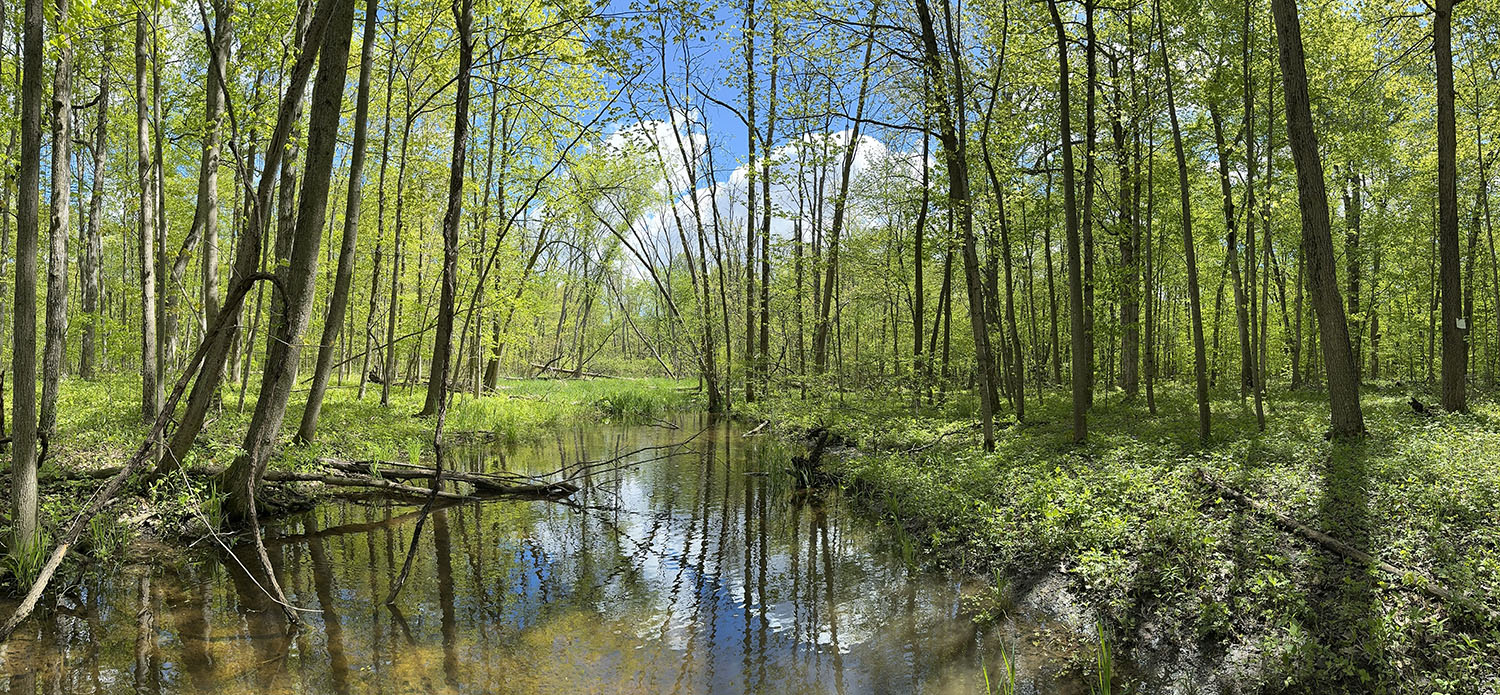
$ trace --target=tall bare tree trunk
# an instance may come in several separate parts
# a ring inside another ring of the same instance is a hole
[[[744,354],[745,402],[750,403],[756,399],[757,346],[756,311],[757,292],[756,243],[756,232],[759,221],[757,217],[757,156],[759,136],[756,119],[756,89],[755,50],[756,17],[755,0],[745,0],[742,30],[744,40],[746,121],[748,157],[746,175],[745,304],[745,350]]]
[[[1058,63],[1060,146],[1062,157],[1070,322],[1073,440],[1080,443],[1087,439],[1087,412],[1091,385],[1088,370],[1084,300],[1078,212],[1076,193],[1074,159],[1072,142],[1069,73],[1067,57],[1067,34],[1058,9],[1058,0],[1047,0],[1057,39]],[[1054,338],[1054,351],[1058,348]]]
[[[58,52],[54,73],[52,103],[51,190],[45,338],[43,357],[42,394],[39,409],[38,433],[43,439],[52,437],[56,428],[56,409],[66,350],[69,261],[67,244],[70,231],[72,84],[72,48],[66,32],[57,30]],[[69,0],[57,0],[56,26],[62,28],[68,25]]]
[[[468,113],[473,56],[472,21],[472,0],[454,0],[452,8],[459,36],[459,60],[454,118],[454,130],[447,202],[442,228],[444,247],[441,286],[434,347],[425,404],[420,414],[425,416],[436,414],[440,404],[447,396],[453,321],[457,283],[458,231],[462,212],[463,186],[469,123]]]
[[[1302,255],[1307,258],[1307,279],[1317,314],[1331,407],[1332,436],[1344,438],[1362,436],[1365,430],[1359,399],[1359,377],[1355,367],[1342,300],[1339,295],[1335,270],[1323,169],[1311,116],[1299,19],[1296,0],[1271,0],[1277,34],[1289,141],[1296,167],[1303,234]]]
[[[1438,236],[1440,253],[1442,358],[1441,363],[1442,403],[1444,409],[1453,412],[1467,412],[1466,385],[1468,350],[1466,335],[1469,329],[1462,317],[1461,263],[1458,234],[1459,214],[1457,200],[1455,97],[1451,40],[1451,23],[1454,0],[1436,0],[1434,6],[1433,36],[1437,83],[1438,200],[1439,214]]]
[[[353,276],[363,190],[363,172],[367,146],[369,92],[377,18],[377,0],[367,0],[354,122],[355,128],[349,175],[349,188],[344,215],[344,226],[335,279],[323,328],[313,379],[296,438],[300,442],[310,442],[314,439],[322,405],[329,380],[338,338],[344,322]]]
[[[99,77],[98,118],[95,130],[90,200],[83,263],[80,273],[82,285],[81,306],[85,319],[81,338],[79,373],[85,379],[95,378],[97,371],[98,332],[101,320],[100,303],[103,256],[101,229],[105,173],[104,169],[108,145],[108,116],[110,97],[110,70],[101,68]],[[105,30],[101,66],[110,66],[114,48],[111,30]]]
[[[35,325],[37,236],[39,223],[39,181],[41,150],[40,116],[42,95],[43,19],[42,0],[25,0],[22,34],[21,101],[20,120],[21,142],[18,173],[16,260],[14,295],[12,363],[13,369],[13,448],[11,460],[11,555],[18,558],[29,552],[40,541],[37,523],[37,488],[36,335]]]
[[[158,342],[157,319],[156,273],[157,253],[155,249],[157,203],[155,189],[150,122],[150,98],[148,76],[151,58],[148,42],[148,19],[145,11],[138,11],[136,16],[135,65],[137,157],[137,177],[139,188],[139,232],[142,334],[141,370],[142,378],[142,420],[149,423],[155,420],[163,399],[158,370],[160,346]]]
[[[1210,439],[1211,416],[1208,392],[1208,378],[1198,273],[1195,254],[1187,163],[1176,109],[1172,65],[1167,50],[1167,39],[1160,11],[1159,3],[1155,3],[1160,39],[1169,117],[1171,125],[1178,168],[1179,195],[1181,203],[1183,245],[1190,304],[1190,317],[1193,331],[1196,390],[1200,440],[1205,443]]]
[[[1214,106],[1209,109],[1215,135],[1220,184],[1226,227],[1225,247],[1226,251],[1226,264],[1231,279],[1240,359],[1239,390],[1242,401],[1249,393],[1253,384],[1253,361],[1250,340],[1247,295],[1239,263],[1238,218],[1234,203],[1229,175],[1229,159],[1223,131],[1222,120]]]
[[[218,220],[219,216],[218,171],[220,166],[221,130],[225,109],[223,82],[217,69],[210,69],[206,80],[205,111],[206,121],[195,214],[189,237],[200,237],[203,250],[201,261],[202,311],[199,323],[201,332],[205,335],[217,316],[219,304],[219,256],[218,249],[219,237]],[[214,0],[215,32],[212,49],[215,53],[215,65],[229,65],[231,47],[230,0]]]
[[[874,43],[874,16],[881,3],[872,4],[869,26],[865,41],[865,53],[861,71],[861,79],[854,122],[850,131],[849,140],[844,147],[838,192],[834,200],[833,217],[827,238],[828,256],[819,304],[814,340],[814,369],[817,374],[824,374],[827,370],[833,299],[837,277],[841,235],[845,222],[850,180],[857,147],[860,139],[869,85]]]
[[[994,450],[993,412],[995,405],[993,377],[995,373],[986,320],[983,284],[973,229],[973,212],[968,177],[964,112],[967,103],[958,38],[962,34],[955,28],[950,8],[944,7],[945,34],[950,72],[945,69],[927,0],[917,0],[917,9],[925,55],[926,70],[938,98],[939,139],[943,147],[949,182],[950,220],[956,215],[963,257],[970,323],[976,355],[977,385],[980,393],[981,421],[985,450]]]

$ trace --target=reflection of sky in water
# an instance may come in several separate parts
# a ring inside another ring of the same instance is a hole
[[[574,499],[586,509],[551,503],[502,501],[448,508],[434,515],[420,539],[413,569],[395,611],[381,604],[401,565],[416,520],[411,508],[336,504],[286,520],[267,531],[268,550],[291,602],[310,610],[304,629],[287,637],[278,611],[226,554],[213,558],[164,548],[162,568],[133,567],[82,583],[53,615],[30,622],[4,655],[8,692],[369,692],[766,693],[984,692],[972,624],[958,612],[957,586],[932,576],[909,581],[878,526],[849,513],[835,497],[819,505],[797,501],[783,476],[744,475],[749,471],[780,471],[786,452],[767,438],[742,439],[737,429],[717,428],[695,439],[691,453],[594,476],[592,489]],[[603,427],[507,452],[468,450],[459,466],[539,471],[684,439],[701,425],[689,416],[680,429]]]

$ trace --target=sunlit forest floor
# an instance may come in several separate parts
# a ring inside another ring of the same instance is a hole
[[[645,421],[671,411],[691,407],[696,401],[695,382],[645,378],[588,380],[532,379],[503,380],[497,393],[478,398],[456,393],[448,417],[448,431],[462,437],[481,436],[511,443],[524,441],[563,427],[610,420]],[[389,408],[380,404],[381,384],[369,383],[363,399],[358,398],[358,383],[331,385],[321,415],[315,444],[285,447],[272,465],[286,468],[324,455],[348,459],[402,459],[430,454],[434,419],[412,417],[422,408],[426,385],[391,387]],[[58,432],[47,465],[81,469],[122,464],[139,445],[149,429],[140,419],[139,378],[132,375],[112,375],[93,382],[70,379],[61,388]],[[241,402],[238,389],[225,388],[220,406],[213,412],[188,465],[227,466],[239,448],[255,405],[254,385]],[[294,391],[285,420],[288,437],[300,418],[307,393],[304,387]]]
[[[1370,437],[1357,445],[1326,442],[1327,404],[1322,392],[1276,392],[1267,403],[1267,431],[1258,433],[1252,405],[1224,393],[1213,403],[1213,441],[1199,445],[1192,391],[1171,385],[1157,393],[1158,415],[1149,415],[1143,402],[1124,404],[1119,391],[1097,395],[1086,446],[1071,443],[1070,404],[1062,392],[1049,392],[1039,407],[1032,392],[1027,424],[1001,428],[995,453],[982,452],[972,399],[964,396],[913,411],[909,396],[863,394],[804,401],[794,397],[757,403],[748,416],[772,421],[788,435],[824,426],[856,443],[858,453],[825,458],[824,466],[912,538],[929,563],[993,575],[1021,585],[1061,574],[1073,595],[1119,637],[1128,651],[1216,664],[1242,680],[1246,691],[1496,692],[1500,679],[1500,505],[1500,407],[1481,398],[1470,415],[1424,417],[1412,411],[1405,388],[1367,389],[1363,401]],[[1278,512],[1402,570],[1400,577],[1329,551],[1202,482],[1199,469]],[[1452,592],[1447,601],[1418,586],[1426,581]]]

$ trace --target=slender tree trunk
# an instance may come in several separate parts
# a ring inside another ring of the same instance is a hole
[[[378,310],[378,298],[385,240],[386,176],[388,170],[391,132],[391,104],[395,73],[395,64],[394,54],[395,42],[393,37],[392,54],[388,61],[383,114],[383,125],[381,145],[381,163],[377,180],[376,241],[370,278],[369,300],[365,325],[365,344],[361,370],[358,398],[363,401],[371,369],[371,354],[374,349],[374,335]],[[393,35],[399,27],[399,8],[392,8]],[[384,349],[388,350],[392,347],[387,345]]]
[[[1210,112],[1215,134],[1220,184],[1226,227],[1226,264],[1231,279],[1240,359],[1239,388],[1242,401],[1249,393],[1253,386],[1253,352],[1251,346],[1247,293],[1241,271],[1239,259],[1239,244],[1237,236],[1237,214],[1234,203],[1229,175],[1229,159],[1223,132],[1222,121],[1215,108],[1210,107]],[[1254,137],[1247,134],[1247,142]]]
[[[201,236],[203,249],[201,260],[202,311],[199,323],[201,332],[205,335],[217,316],[219,305],[219,215],[218,174],[220,166],[221,132],[225,109],[225,98],[223,85],[218,69],[209,69],[206,83],[206,121],[195,215],[190,237]],[[213,0],[215,32],[212,48],[216,53],[215,65],[225,66],[229,65],[232,42],[231,0]]]
[[[1172,64],[1167,51],[1165,28],[1158,3],[1156,9],[1158,26],[1160,31],[1162,60],[1164,69],[1168,111],[1172,130],[1178,170],[1179,195],[1182,209],[1182,230],[1194,347],[1194,357],[1200,440],[1206,444],[1210,437],[1211,417],[1208,393],[1208,380],[1199,285],[1192,228],[1192,214],[1186,157],[1176,110]]]
[[[1359,379],[1350,345],[1343,304],[1337,288],[1323,170],[1311,116],[1299,19],[1296,0],[1271,0],[1278,39],[1288,136],[1297,172],[1303,234],[1302,253],[1307,259],[1308,280],[1317,312],[1331,407],[1332,437],[1361,437],[1365,431],[1359,399]]]
[[[38,435],[45,440],[55,434],[58,394],[66,354],[69,260],[67,244],[70,233],[72,90],[72,46],[65,32],[57,30],[58,52],[54,72],[52,102],[51,190],[45,338],[42,369],[42,391],[39,409]],[[57,0],[56,26],[63,27],[68,24],[69,0]]]
[[[757,367],[757,376],[762,381],[763,393],[768,393],[770,388],[769,336],[770,318],[770,240],[773,211],[771,196],[772,159],[777,111],[777,99],[778,57],[782,32],[780,21],[778,17],[773,22],[769,75],[768,110],[761,168],[762,202],[762,218],[760,234],[761,249],[760,256],[759,341]]]
[[[1090,386],[1086,333],[1081,253],[1072,143],[1069,74],[1067,58],[1067,35],[1058,8],[1058,0],[1048,0],[1048,5],[1056,35],[1058,55],[1060,146],[1062,157],[1067,256],[1072,366],[1072,421],[1074,442],[1083,443],[1087,437],[1087,414]]]
[[[1098,87],[1096,58],[1097,46],[1094,18],[1095,0],[1083,0],[1085,20],[1085,47],[1086,69],[1084,197],[1080,220],[1082,240],[1083,323],[1082,342],[1085,385],[1085,408],[1091,408],[1094,400],[1095,354],[1095,295],[1094,276],[1095,256],[1093,230],[1096,170],[1096,95]]]
[[[98,364],[100,308],[103,254],[101,226],[103,219],[104,168],[108,149],[108,108],[110,100],[110,70],[100,69],[98,114],[94,137],[91,182],[91,192],[83,263],[80,272],[82,283],[81,307],[85,317],[81,339],[79,372],[83,378],[92,379],[97,375]],[[101,65],[110,65],[113,54],[112,31],[106,29]]]
[[[881,3],[875,2],[871,7],[869,26],[864,43],[865,49],[854,122],[843,153],[838,193],[834,200],[833,218],[827,237],[828,256],[825,271],[814,339],[814,367],[817,374],[826,374],[828,364],[829,338],[834,294],[839,263],[840,237],[845,221],[850,181],[857,148],[860,138],[869,86],[874,44],[874,19]]]
[[[162,404],[162,389],[159,384],[158,361],[159,350],[157,324],[156,266],[157,254],[155,249],[157,204],[154,183],[150,121],[150,100],[148,75],[151,59],[148,42],[148,17],[143,10],[136,15],[135,64],[137,147],[137,167],[139,191],[139,231],[142,333],[141,371],[142,377],[142,421],[153,422]]]
[[[745,350],[744,355],[745,403],[755,401],[757,354],[756,303],[757,299],[756,232],[758,225],[756,179],[758,140],[755,103],[756,93],[755,47],[756,19],[755,0],[746,0],[742,28],[744,41],[746,118],[748,157],[746,169],[745,272]]]
[[[361,51],[360,73],[356,96],[355,127],[349,174],[349,188],[344,215],[344,228],[333,289],[330,295],[328,312],[325,317],[313,379],[295,440],[305,443],[313,441],[331,372],[336,345],[348,306],[349,292],[353,278],[363,191],[363,172],[367,148],[368,110],[377,10],[376,0],[367,0]]]
[[[1347,301],[1347,313],[1349,317],[1351,345],[1357,373],[1361,371],[1362,357],[1362,340],[1361,274],[1362,258],[1361,233],[1362,211],[1361,177],[1355,173],[1347,180],[1344,196],[1346,231],[1345,244],[1346,277],[1348,294]]]
[[[454,129],[447,202],[442,228],[444,247],[441,286],[434,347],[425,403],[420,415],[426,416],[436,414],[440,404],[447,396],[453,321],[457,288],[458,231],[462,214],[463,186],[469,123],[468,113],[473,56],[472,19],[472,0],[454,0],[452,8],[459,36],[459,59],[454,117]]]

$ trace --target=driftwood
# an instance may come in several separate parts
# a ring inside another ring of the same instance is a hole
[[[282,471],[267,471],[262,479],[273,482],[315,482],[334,486],[372,488],[397,494],[425,498],[432,492],[428,489],[406,485],[368,476],[353,477],[329,474]],[[481,499],[477,497],[438,490],[437,496],[443,499],[457,501],[471,501]]]
[[[568,493],[577,492],[577,487],[564,483],[548,483],[541,478],[516,474],[491,474],[446,470],[442,470],[442,479],[472,484],[477,490],[495,494],[536,494],[540,492]],[[319,460],[323,465],[345,472],[391,479],[418,479],[431,480],[437,473],[436,469],[397,462],[381,461],[348,461],[325,458]]]
[[[1489,621],[1494,622],[1500,618],[1495,612],[1463,595],[1455,593],[1437,583],[1434,579],[1416,571],[1404,569],[1378,559],[1367,553],[1325,533],[1301,523],[1240,491],[1212,477],[1204,469],[1200,468],[1196,471],[1203,482],[1225,496],[1239,501],[1258,513],[1269,518],[1285,529],[1317,544],[1355,563],[1374,567],[1403,581],[1410,577],[1417,580],[1410,585],[1458,608],[1471,608]]]

